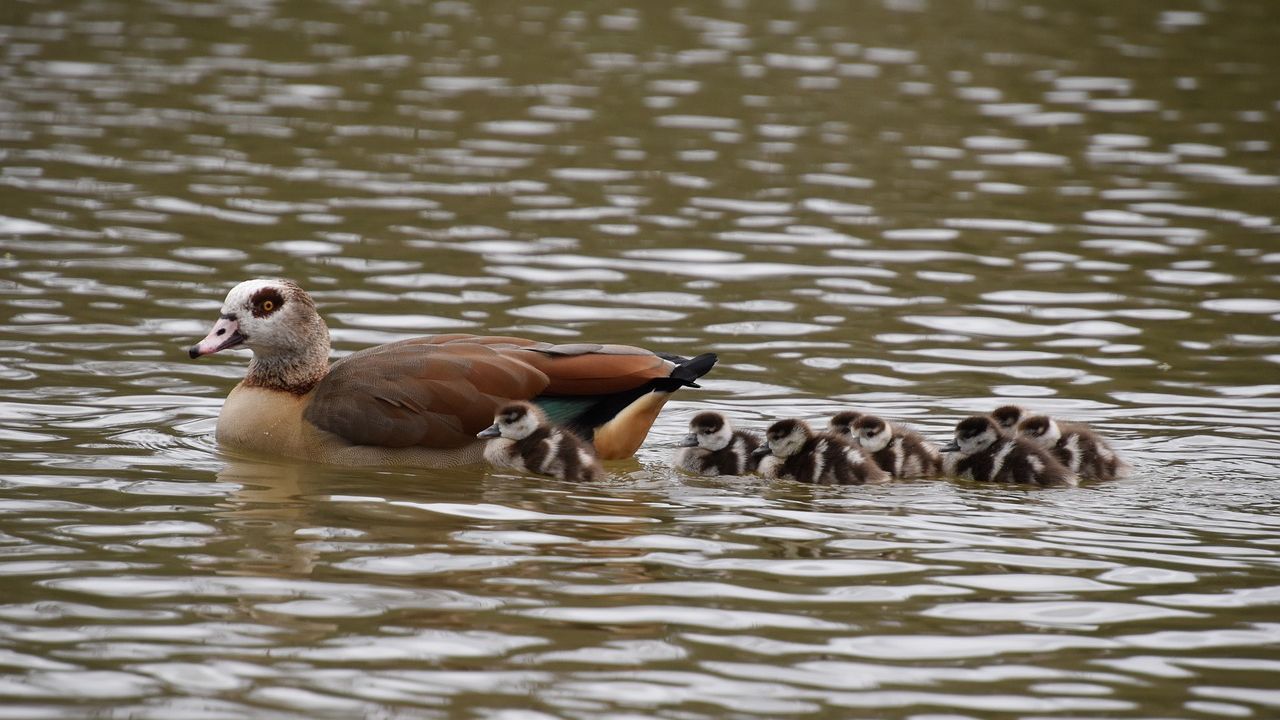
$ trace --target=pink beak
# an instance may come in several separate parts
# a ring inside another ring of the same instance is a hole
[[[189,356],[194,359],[240,345],[247,337],[239,331],[238,320],[231,317],[223,316],[218,320],[205,338],[189,349]]]

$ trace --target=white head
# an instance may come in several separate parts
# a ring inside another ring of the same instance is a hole
[[[694,416],[690,422],[690,433],[682,440],[681,445],[685,447],[699,447],[712,452],[721,450],[728,446],[732,440],[733,431],[726,417],[716,412],[703,412]]]
[[[1000,439],[1001,434],[996,424],[989,416],[972,416],[961,421],[956,427],[954,441],[942,449],[946,452],[959,452],[964,455],[970,455],[983,451]]]
[[[892,438],[892,428],[889,423],[875,416],[863,415],[851,427],[852,438],[864,449],[869,452],[877,452],[885,448]]]
[[[328,354],[328,332],[309,295],[292,281],[281,279],[253,279],[241,283],[229,292],[221,309],[220,317],[206,337],[189,350],[190,357],[195,358],[242,346],[253,350],[256,357],[267,359],[273,357],[305,353],[322,344],[326,362]]]
[[[495,416],[494,424],[480,433],[476,436],[483,439],[500,437],[512,440],[521,440],[530,436],[542,425],[546,422],[544,415],[536,406],[525,402],[519,402],[506,405],[499,409]]]
[[[1017,425],[1017,433],[1043,448],[1052,448],[1061,439],[1061,430],[1058,424],[1051,417],[1044,415],[1026,417]]]
[[[813,435],[812,431],[806,422],[796,419],[787,419],[776,422],[766,430],[766,441],[765,445],[773,455],[785,458],[796,454],[801,448]]]

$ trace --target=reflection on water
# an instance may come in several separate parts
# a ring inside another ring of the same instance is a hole
[[[1269,717],[1276,713],[1277,495],[1280,252],[1275,251],[1277,29],[1270,3],[1085,8],[1069,2],[956,4],[892,0],[877,4],[525,4],[496,8],[458,2],[304,4],[58,2],[0,8],[0,509],[0,692],[7,717],[623,717],[824,716]],[[214,418],[245,357],[189,362],[180,349],[204,334],[228,287],[249,276],[290,275],[315,294],[341,353],[412,335],[460,330],[622,342],[723,358],[702,391],[681,392],[635,460],[611,465],[607,482],[587,488],[499,473],[328,468],[225,456],[212,441]],[[668,461],[693,412],[718,408],[746,427],[862,406],[942,438],[958,418],[1008,401],[1093,423],[1136,465],[1133,480],[1070,491],[918,481],[871,489],[678,476]]]

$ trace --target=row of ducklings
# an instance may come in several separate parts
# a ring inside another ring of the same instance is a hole
[[[1110,481],[1126,474],[1129,468],[1105,440],[1083,423],[1064,423],[1045,415],[1033,415],[1017,405],[999,407],[990,414],[967,417],[957,424],[952,442],[940,448],[907,426],[861,412],[847,410],[832,417],[826,430],[816,433],[804,420],[784,419],[771,424],[761,439],[749,431],[735,430],[721,413],[704,412],[695,416],[675,458],[676,466],[699,475],[758,473],[766,477],[822,484],[861,484],[946,476],[989,482],[1076,486],[1081,480]]]
[[[992,482],[1076,486],[1080,480],[1110,480],[1122,476],[1128,468],[1107,442],[1084,424],[1059,422],[1045,415],[1031,415],[1018,406],[1002,406],[988,415],[968,417],[957,424],[953,441],[942,449],[905,425],[851,410],[833,416],[826,431],[816,432],[802,419],[784,419],[771,424],[762,438],[749,431],[734,429],[723,414],[703,411],[690,420],[690,429],[675,457],[675,466],[698,475],[740,475],[756,472],[768,478],[819,484],[862,484],[887,482],[893,478],[910,479],[949,476]],[[521,401],[499,408],[493,425],[477,435],[488,440],[483,458],[492,466],[575,481],[598,481],[605,474],[590,445],[570,431],[552,425],[535,405]]]

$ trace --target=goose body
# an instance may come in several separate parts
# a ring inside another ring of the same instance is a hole
[[[771,479],[789,479],[804,483],[850,485],[873,484],[888,482],[889,476],[858,447],[837,436],[825,433],[815,434],[803,420],[787,419],[775,423],[766,430],[765,442],[755,453],[760,456],[759,474]]]
[[[961,421],[957,426],[954,441],[944,449],[944,470],[948,475],[984,482],[1031,484],[1046,486],[1077,486],[1078,478],[1049,453],[1023,438],[1009,436],[1000,431],[994,420],[987,416],[974,416]]]
[[[484,459],[494,467],[512,469],[572,481],[593,481],[603,478],[603,470],[594,453],[586,443],[570,432],[551,426],[538,407],[526,402],[507,404],[498,410],[493,425],[479,433],[477,437],[488,440],[483,451]]]
[[[1046,415],[1034,415],[1022,419],[1017,427],[1018,434],[1051,453],[1065,466],[1084,480],[1108,481],[1123,477],[1128,474],[1129,466],[1117,454],[1106,441],[1085,424],[1060,422]]]
[[[877,465],[895,478],[911,479],[934,477],[941,473],[942,463],[940,451],[935,445],[910,428],[896,423],[891,423],[873,415],[862,415],[851,425],[851,438],[875,461]]]
[[[757,463],[753,454],[760,445],[760,439],[753,433],[734,429],[724,415],[716,412],[701,412],[690,420],[690,432],[682,441],[675,457],[675,466],[693,474],[708,476],[729,475],[741,475],[754,471]]]
[[[484,445],[475,434],[490,424],[497,408],[514,401],[535,401],[557,422],[590,441],[601,459],[629,458],[641,444],[668,397],[680,387],[691,386],[716,363],[711,353],[688,359],[629,346],[581,343],[558,345],[515,337],[454,334],[416,338],[368,348],[329,364],[329,332],[311,297],[291,280],[247,280],[231,290],[210,333],[188,351],[192,359],[243,346],[254,351],[245,379],[227,396],[216,427],[219,444],[231,449],[348,465],[399,465],[443,467],[482,461]]]

